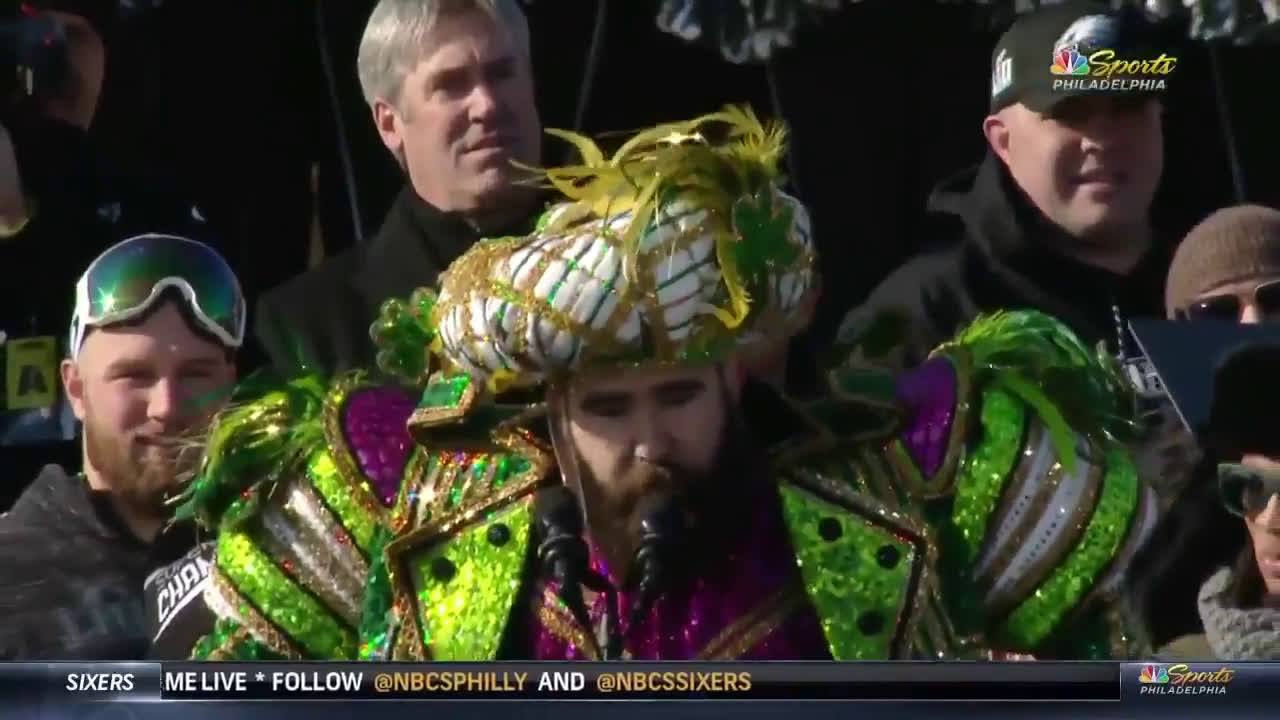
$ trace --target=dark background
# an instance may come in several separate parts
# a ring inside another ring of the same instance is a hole
[[[827,277],[817,331],[823,334],[886,273],[920,246],[925,197],[934,182],[982,156],[980,123],[986,109],[990,50],[997,36],[973,6],[922,1],[870,0],[852,4],[799,36],[796,48],[781,53],[771,67],[731,65],[711,47],[690,44],[657,30],[655,1],[615,0],[607,4],[608,22],[584,129],[590,131],[629,129],[712,110],[728,102],[750,102],[761,114],[776,114],[775,94],[793,131],[793,162],[800,196],[811,205]],[[338,163],[336,118],[326,94],[317,31],[316,0],[173,0],[136,25],[112,54],[98,131],[110,149],[180,178],[197,192],[212,220],[225,228],[225,250],[251,295],[304,269],[313,206],[308,182],[313,163],[320,164],[322,229],[330,252],[353,241],[352,220]],[[1206,46],[1178,31],[1170,37],[1180,61],[1167,105],[1165,181],[1156,209],[1157,222],[1176,238],[1210,211],[1235,201]],[[355,50],[373,0],[325,0],[323,25],[354,162],[363,230],[374,231],[400,182],[399,172],[375,135],[355,77]],[[1250,200],[1280,206],[1280,110],[1273,101],[1280,49],[1224,47],[1219,53]],[[569,127],[573,122],[598,1],[542,0],[528,5],[542,120],[549,127]]]

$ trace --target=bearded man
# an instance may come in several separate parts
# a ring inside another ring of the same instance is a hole
[[[143,612],[143,585],[148,574],[189,549],[190,534],[163,532],[171,514],[164,502],[199,453],[184,453],[183,434],[203,427],[235,380],[234,355],[244,336],[245,306],[236,277],[215,250],[186,238],[155,234],[132,237],[108,249],[92,263],[78,282],[68,355],[61,366],[64,390],[75,417],[83,423],[83,469],[74,473],[58,465],[47,465],[0,523],[0,657],[27,660],[130,660],[143,658],[149,644]],[[10,361],[15,361],[31,349],[10,347]]]
[[[1085,349],[1062,325],[1036,312],[982,318],[916,371],[897,377],[848,365],[831,372],[829,396],[802,405],[744,372],[807,324],[816,277],[807,211],[781,188],[776,164],[785,151],[782,127],[765,127],[747,110],[729,108],[720,113],[641,132],[609,158],[588,139],[562,133],[581,149],[585,165],[544,171],[567,201],[551,208],[531,236],[483,241],[451,265],[439,289],[387,304],[373,330],[382,370],[423,386],[417,397],[352,375],[328,385],[308,377],[223,415],[208,447],[206,471],[188,490],[186,510],[219,528],[217,558],[206,600],[221,622],[193,652],[197,658],[435,659],[817,659],[1105,657],[1135,653],[1110,601],[1151,508],[1119,437],[1132,422],[1133,401],[1115,368]]]

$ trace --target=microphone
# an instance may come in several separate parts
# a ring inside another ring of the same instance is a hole
[[[686,525],[680,504],[674,496],[664,493],[643,498],[639,505],[641,510],[640,537],[631,573],[632,579],[631,585],[638,591],[631,610],[628,627],[634,627],[640,623],[670,582],[671,569],[675,566],[675,554],[685,541]]]
[[[558,485],[538,491],[534,503],[535,526],[539,543],[536,551],[539,564],[545,574],[556,580],[559,585],[559,597],[590,639],[598,645],[582,591],[583,585],[606,595],[607,602],[606,622],[614,615],[615,594],[606,581],[590,570],[588,547],[583,537],[584,527],[578,500],[566,486]],[[607,637],[609,646],[602,654],[609,660],[620,655],[621,640],[616,631],[617,622],[609,622]]]

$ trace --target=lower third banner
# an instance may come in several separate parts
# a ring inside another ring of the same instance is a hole
[[[897,701],[1119,701],[1121,693],[1118,665],[1083,663],[753,663],[749,664],[624,662],[620,663],[505,663],[353,664],[315,663],[12,664],[0,665],[0,704],[39,694],[47,701],[357,700],[558,699],[700,699],[755,700],[810,699]]]

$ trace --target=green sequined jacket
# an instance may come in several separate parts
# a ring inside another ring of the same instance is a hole
[[[1122,439],[1131,422],[1132,402],[1107,359],[1086,349],[1059,323],[1037,312],[1010,312],[979,319],[917,370],[898,378],[848,365],[830,373],[830,396],[804,405],[788,402],[795,430],[770,449],[790,534],[810,601],[824,622],[832,656],[838,660],[989,657],[992,649],[1059,658],[1132,657],[1142,652],[1112,602],[1126,563],[1152,521],[1155,501],[1139,483]],[[352,375],[328,385],[306,378],[224,414],[211,437],[204,471],[190,489],[186,510],[218,530],[217,561],[206,600],[220,622],[192,653],[198,658],[481,660],[497,658],[504,630],[525,589],[520,581],[529,556],[533,491],[555,476],[555,457],[536,431],[542,407],[487,404],[467,377],[436,374],[414,403],[398,390]],[[878,635],[861,632],[854,619],[870,609],[892,619]],[[902,562],[877,563],[887,545]],[[842,532],[818,532],[835,521]],[[416,443],[402,436],[406,421]]]

